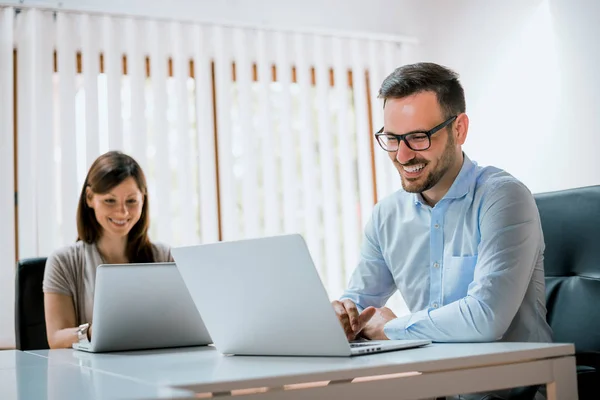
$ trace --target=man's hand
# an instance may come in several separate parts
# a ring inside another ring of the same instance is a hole
[[[345,299],[341,301],[333,301],[332,305],[349,341],[354,340],[363,329],[367,323],[375,313],[376,309],[373,307],[368,307],[359,314],[356,305],[349,299]]]
[[[388,340],[389,338],[385,335],[384,331],[384,327],[386,323],[398,317],[387,307],[384,307],[375,309],[375,313],[368,321],[364,327],[362,331],[362,336],[368,339],[375,340]]]

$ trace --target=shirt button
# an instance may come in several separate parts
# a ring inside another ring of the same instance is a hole
[[[439,268],[439,263],[436,262],[433,264],[434,268]]]
[[[435,229],[439,229],[440,225],[439,227],[439,224],[436,224],[434,225]]]
[[[434,303],[432,304],[433,308],[436,308],[437,309],[439,305],[437,304],[439,303]]]

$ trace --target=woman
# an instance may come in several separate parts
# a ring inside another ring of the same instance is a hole
[[[85,335],[91,339],[91,330],[96,269],[99,264],[143,263],[172,261],[169,247],[156,243],[151,243],[148,236],[149,220],[149,209],[146,180],[143,172],[138,163],[128,155],[116,151],[112,151],[102,155],[93,163],[84,182],[79,201],[77,212],[78,239],[75,243],[55,251],[47,260],[43,284],[47,337],[50,348],[68,348]]]

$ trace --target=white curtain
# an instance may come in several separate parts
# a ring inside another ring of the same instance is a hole
[[[383,78],[401,63],[401,43],[383,40],[341,37],[324,34],[285,32],[213,25],[171,22],[26,9],[16,14],[13,8],[0,8],[0,164],[0,219],[4,221],[0,228],[0,301],[0,346],[12,341],[13,271],[15,256],[13,134],[13,107],[17,106],[18,258],[44,256],[76,239],[75,209],[87,170],[97,156],[109,150],[122,150],[137,159],[148,177],[151,215],[151,239],[176,246],[295,232],[303,234],[331,299],[339,296],[358,260],[362,231],[376,199],[398,189],[399,181],[371,134],[382,125],[381,105],[376,93]],[[16,76],[18,104],[13,104],[13,78]],[[13,48],[16,52],[17,70],[13,71]]]

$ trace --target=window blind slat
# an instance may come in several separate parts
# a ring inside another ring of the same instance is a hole
[[[382,81],[398,67],[397,61],[399,52],[396,43],[383,42],[384,74],[382,77]],[[388,160],[387,165],[383,172],[385,189],[387,189],[385,194],[388,195],[398,190],[401,186],[401,182],[398,173]]]
[[[257,43],[258,63],[257,67],[259,86],[259,129],[262,135],[261,142],[262,166],[263,193],[264,201],[264,234],[270,236],[280,233],[281,226],[280,222],[281,208],[277,187],[277,164],[276,160],[277,148],[277,142],[271,117],[273,113],[271,102],[271,96],[270,89],[272,85],[271,63],[268,56],[268,48],[270,44],[271,35],[260,30],[257,34]]]
[[[342,269],[347,270],[353,270],[357,263],[359,245],[358,200],[356,183],[357,179],[355,163],[356,152],[350,144],[355,142],[355,132],[350,132],[349,119],[349,105],[351,92],[348,86],[348,63],[344,56],[345,52],[342,41],[338,38],[332,39],[334,64],[335,99],[338,104],[337,123],[337,162],[340,173],[340,179],[342,218],[341,218],[343,237],[343,254]]]
[[[365,53],[364,42],[357,40],[353,40],[351,44],[352,66],[352,81],[355,115],[357,157],[359,190],[360,196],[360,216],[361,226],[363,229],[370,218],[373,207],[373,187],[371,153],[371,138],[374,133],[369,131],[368,115],[367,90],[365,76],[365,69],[363,66],[363,58]]]
[[[4,266],[0,270],[0,318],[2,329],[0,329],[0,347],[8,348],[14,346],[14,330],[10,322],[14,321],[14,286],[15,240],[14,156],[14,130],[13,115],[14,109],[13,86],[13,45],[14,13],[13,8],[0,8],[0,67],[0,75],[0,126],[0,178],[0,218],[3,222],[0,226],[0,265]]]
[[[219,176],[221,196],[222,235],[224,240],[236,240],[239,236],[238,196],[235,190],[233,164],[231,124],[230,116],[231,106],[231,64],[231,57],[225,52],[230,40],[225,41],[223,28],[218,25],[213,28],[215,55],[215,78],[217,98],[216,97],[218,137]]]
[[[191,134],[191,128],[189,114],[189,107],[190,97],[188,93],[189,61],[185,51],[186,37],[181,24],[173,22],[169,25],[170,30],[171,46],[173,53],[173,76],[175,89],[174,104],[176,112],[175,130],[177,162],[176,166],[177,194],[173,200],[178,206],[178,211],[175,218],[177,222],[176,229],[179,236],[178,243],[187,244],[193,244],[198,243],[198,228],[197,224],[198,218],[196,205],[198,200],[194,190],[196,181],[192,166],[192,160],[195,156],[195,139]]]
[[[58,38],[57,45],[58,61],[59,99],[58,103],[59,113],[60,161],[61,193],[60,202],[62,209],[62,221],[63,243],[70,243],[76,239],[77,235],[75,219],[78,195],[76,131],[75,124],[75,90],[76,68],[76,55],[73,40],[75,36],[72,21],[72,16],[67,14],[57,14],[57,26]]]
[[[239,112],[239,124],[234,141],[243,143],[242,156],[243,171],[242,176],[242,194],[244,234],[246,238],[258,237],[260,233],[258,205],[258,189],[256,153],[255,147],[258,138],[253,125],[250,113],[251,107],[252,66],[249,61],[248,48],[249,44],[246,39],[247,33],[241,29],[236,29],[234,35],[234,47],[236,54],[235,60],[236,70],[236,83],[238,90],[238,97],[237,108]]]
[[[122,56],[117,46],[117,37],[120,37],[116,31],[119,26],[112,17],[106,16],[103,19],[104,57],[104,72],[106,75],[107,88],[108,144],[108,150],[124,150],[123,141],[123,129],[121,91],[122,65]]]
[[[302,181],[303,214],[305,238],[312,257],[319,271],[323,268],[320,234],[321,228],[318,216],[318,202],[317,177],[319,172],[317,167],[315,150],[316,146],[314,125],[311,78],[310,73],[310,65],[307,59],[306,36],[297,33],[294,38],[294,42],[296,73],[299,90],[299,116],[300,146]]]
[[[193,30],[194,44],[194,67],[196,102],[196,133],[198,137],[198,152],[199,156],[198,171],[200,198],[200,217],[202,242],[215,242],[219,239],[216,169],[216,159],[215,154],[212,82],[210,63],[207,53],[205,31],[199,26],[195,26]]]
[[[41,12],[35,9],[23,11],[25,20],[22,35],[18,42],[18,69],[17,74],[18,94],[18,105],[19,113],[17,122],[18,126],[18,135],[17,139],[18,155],[17,176],[18,182],[18,202],[19,244],[18,253],[20,258],[34,257],[38,255],[37,241],[38,235],[37,231],[36,186],[36,166],[37,148],[32,144],[37,142],[38,120],[30,117],[37,114],[37,97],[39,90],[41,77],[37,72],[39,68],[39,55],[42,50],[40,36],[40,30]]]
[[[297,200],[298,196],[298,189],[296,183],[298,180],[298,175],[296,169],[297,161],[295,143],[291,124],[292,118],[292,100],[291,85],[292,81],[291,70],[292,67],[289,61],[288,48],[288,38],[286,34],[279,32],[276,35],[277,56],[276,63],[277,76],[279,84],[281,88],[281,103],[280,126],[281,150],[282,177],[284,220],[284,233],[294,233],[298,231],[297,214],[299,205]]]
[[[139,163],[143,170],[147,170],[148,166],[147,146],[148,148],[146,114],[146,72],[145,57],[141,50],[140,41],[142,40],[141,29],[141,23],[133,19],[128,19],[125,24],[125,34],[127,38],[127,72],[129,81],[130,93],[129,101],[130,115],[130,138],[131,148],[127,150],[130,154]]]
[[[151,116],[152,134],[150,143],[152,158],[148,160],[155,178],[153,183],[149,185],[149,190],[152,195],[150,206],[152,210],[152,225],[157,226],[153,239],[172,244],[173,238],[170,189],[171,185],[171,167],[168,134],[168,124],[166,111],[167,107],[167,99],[168,59],[166,51],[165,33],[162,24],[152,21],[147,26],[149,39],[155,44],[151,47],[150,60],[150,76],[153,102]]]
[[[330,83],[329,68],[324,62],[324,39],[316,35],[314,39],[316,85],[319,147],[322,197],[324,226],[325,250],[325,267],[324,276],[330,298],[338,298],[341,294],[345,285],[342,276],[342,245],[339,239],[342,233],[339,224],[337,187],[335,173],[336,168],[335,161],[334,144],[332,139],[330,103],[329,99],[330,91]]]
[[[51,213],[47,211],[58,209],[57,194],[58,172],[56,168],[55,157],[53,101],[53,47],[50,36],[45,32],[53,30],[51,19],[49,15],[42,13],[38,21],[39,25],[38,30],[40,47],[37,56],[37,64],[34,68],[39,78],[36,96],[34,100],[36,112],[35,116],[37,128],[35,146],[37,155],[35,159],[36,177],[36,198],[38,235],[37,240],[37,253],[47,255],[57,247],[65,242],[60,240],[61,232],[56,212]],[[72,225],[69,232],[73,232],[74,224],[73,219],[69,221]]]
[[[99,110],[98,99],[98,77],[100,72],[99,63],[99,50],[97,42],[97,35],[92,27],[96,27],[96,21],[88,15],[84,14],[79,17],[80,33],[82,37],[82,69],[84,85],[85,99],[85,122],[86,154],[85,171],[87,172],[93,162],[100,154]]]
[[[382,51],[380,42],[370,41],[368,45],[369,62],[369,83],[371,102],[373,129],[376,133],[383,125],[383,104],[382,100],[378,98],[378,92],[383,80],[383,73],[381,72],[380,59]],[[375,140],[373,144],[374,148],[376,175],[377,189],[377,196],[379,200],[386,196],[389,192],[386,169],[392,168],[386,152],[382,150]]]

